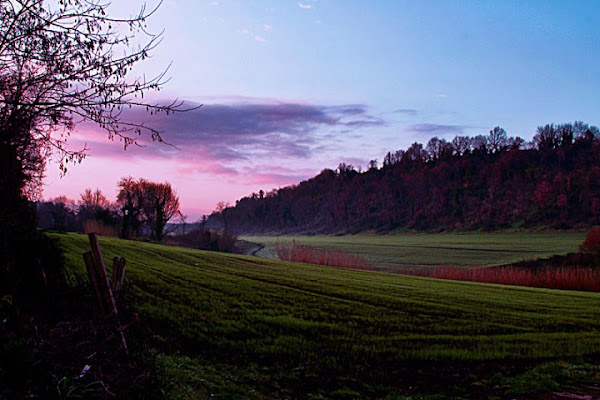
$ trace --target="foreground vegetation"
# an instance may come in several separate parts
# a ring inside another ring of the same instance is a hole
[[[330,398],[399,398],[419,394],[451,393],[451,397],[514,396],[515,390],[525,393],[535,389],[528,385],[518,390],[519,374],[543,361],[574,358],[596,356],[600,353],[600,294],[533,289],[436,280],[366,271],[357,271],[282,262],[245,256],[220,254],[109,238],[100,241],[106,258],[121,255],[128,259],[126,302],[139,316],[137,328],[144,333],[135,345],[145,349],[154,359],[168,396],[175,398]],[[68,276],[72,284],[85,279],[81,255],[88,247],[85,235],[56,235],[66,250]],[[572,365],[560,362],[536,368],[555,370],[573,377],[579,374],[564,372]],[[596,367],[587,365],[582,375],[595,376]]]
[[[544,257],[576,251],[585,237],[585,232],[516,232],[514,233],[462,233],[371,235],[366,234],[337,236],[246,236],[240,237],[247,241],[261,244],[265,246],[257,255],[276,258],[276,245],[281,242],[295,242],[317,248],[343,251],[360,256],[368,261],[378,270],[393,271],[403,271],[442,265],[466,266],[477,265],[493,266],[507,264],[529,259]]]

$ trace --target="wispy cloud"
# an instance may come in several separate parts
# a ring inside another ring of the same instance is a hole
[[[218,200],[239,198],[252,192],[295,184],[316,175],[324,167],[335,168],[341,159],[347,163],[366,165],[363,160],[354,159],[347,143],[364,143],[372,138],[365,136],[386,123],[371,112],[365,104],[322,105],[306,102],[236,96],[221,97],[203,97],[204,106],[183,113],[150,115],[141,108],[126,109],[121,116],[123,121],[142,122],[161,131],[164,139],[171,145],[152,143],[148,140],[140,141],[145,147],[130,146],[125,152],[121,143],[108,141],[105,132],[90,124],[79,124],[68,142],[71,149],[81,149],[86,142],[90,156],[85,165],[95,166],[77,177],[75,196],[80,192],[91,175],[104,178],[103,192],[114,190],[114,184],[120,177],[130,174],[158,181],[168,180],[178,188],[186,212],[196,216],[208,212]],[[359,141],[350,138],[360,134]]]
[[[319,152],[324,140],[324,136],[332,131],[381,126],[386,122],[370,114],[365,105],[355,104],[326,106],[314,104],[258,100],[232,104],[207,104],[198,109],[172,115],[159,114],[151,116],[141,109],[127,110],[123,115],[124,120],[141,121],[163,132],[163,137],[170,145],[149,145],[143,148],[132,147],[126,152],[122,152],[122,147],[106,141],[97,131],[90,130],[76,137],[82,142],[73,142],[74,147],[86,140],[92,156],[127,159],[136,158],[163,160],[180,160],[182,171],[217,174],[230,177],[235,176],[242,165],[253,165],[262,160],[298,160],[307,159]]]
[[[284,186],[296,183],[314,176],[319,171],[317,170],[304,168],[289,168],[268,164],[263,164],[250,168],[245,168],[241,171],[241,175],[247,179],[247,183],[262,185],[273,185]]]
[[[196,173],[216,175],[228,177],[236,177],[241,174],[235,169],[226,167],[218,164],[210,163],[183,163],[177,170],[178,174],[183,175],[187,175]]]
[[[248,36],[259,42],[265,42],[267,41],[265,37],[259,34],[254,34],[254,32],[246,28],[242,28],[237,30],[237,32],[243,35]],[[271,25],[265,24],[264,23],[263,28],[264,32],[270,32],[272,28]]]
[[[396,114],[400,114],[410,116],[415,116],[418,114],[418,110],[414,109],[397,109],[392,112],[392,113]]]
[[[314,7],[310,4],[305,3],[301,2],[298,2],[297,5],[299,7],[302,9],[311,9]]]
[[[408,127],[410,131],[414,132],[419,134],[432,136],[449,134],[460,135],[464,134],[464,130],[469,127],[462,125],[448,125],[440,124],[424,123],[419,124],[413,124]]]

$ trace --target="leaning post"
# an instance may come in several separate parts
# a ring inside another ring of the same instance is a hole
[[[104,307],[108,307],[108,317],[114,320],[116,328],[119,333],[123,349],[128,356],[129,353],[124,333],[121,327],[115,300],[107,273],[97,236],[95,233],[88,233],[89,239],[92,250],[93,259],[95,268],[95,279],[102,294]]]

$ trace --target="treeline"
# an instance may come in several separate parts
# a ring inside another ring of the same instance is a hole
[[[136,180],[128,176],[118,183],[119,191],[116,200],[112,202],[99,190],[86,189],[78,201],[70,200],[63,196],[37,204],[38,226],[43,229],[51,229],[65,231],[73,231],[87,233],[91,232],[128,239],[146,237],[159,241],[164,238],[166,225],[174,216],[181,215],[179,209],[179,198],[169,183],[157,183],[142,179]]]
[[[68,232],[95,233],[106,236],[116,236],[127,239],[149,239],[171,245],[175,245],[205,250],[235,253],[239,250],[236,248],[237,238],[225,231],[207,226],[206,215],[200,220],[190,224],[186,223],[186,218],[180,211],[179,198],[169,183],[157,183],[142,179],[136,180],[130,177],[121,179],[118,184],[119,192],[115,201],[111,201],[99,190],[86,189],[77,201],[62,196],[43,202],[37,202],[38,228]]]
[[[284,232],[349,233],[371,230],[385,232],[397,229],[430,230],[487,230],[511,228],[558,228],[585,227],[600,224],[600,132],[598,128],[581,122],[570,124],[540,126],[530,143],[517,137],[509,137],[502,128],[496,127],[487,134],[473,137],[459,136],[450,141],[434,137],[425,145],[415,142],[407,149],[387,153],[380,168],[376,160],[371,161],[366,172],[341,163],[336,170],[326,169],[316,176],[299,184],[265,193],[261,191],[238,201],[235,205],[211,216],[210,222],[226,221],[229,231],[240,233],[280,233]]]

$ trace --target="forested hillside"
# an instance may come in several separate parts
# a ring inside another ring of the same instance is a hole
[[[561,228],[584,227],[600,224],[600,131],[596,127],[578,122],[571,124],[540,126],[532,141],[528,143],[519,138],[509,137],[503,129],[496,127],[488,135],[475,137],[457,136],[451,142],[433,137],[425,146],[416,142],[407,149],[387,153],[380,169],[374,160],[365,172],[358,171],[351,165],[342,164],[335,170],[325,169],[318,175],[295,186],[283,188],[266,193],[253,194],[238,201],[235,206],[212,215],[212,223],[221,223],[234,233],[275,233],[290,232],[349,233],[370,230],[383,232],[396,229],[435,230],[458,230],[518,228]]]

